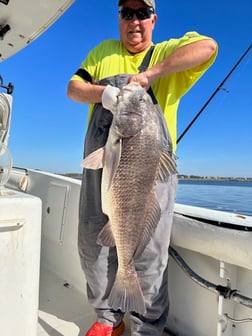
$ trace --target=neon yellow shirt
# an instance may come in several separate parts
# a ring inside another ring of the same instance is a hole
[[[135,74],[139,72],[138,67],[140,66],[147,51],[133,55],[128,52],[119,40],[106,40],[90,51],[87,57],[83,62],[80,68],[87,70],[96,82],[104,78],[121,74]],[[216,54],[207,62],[194,68],[181,72],[176,73],[160,79],[153,83],[152,88],[158,102],[164,114],[172,139],[174,152],[176,149],[177,127],[177,111],[180,99],[193,85],[203,74],[215,60]],[[162,60],[170,54],[177,48],[202,39],[209,39],[209,37],[200,35],[196,32],[189,32],[179,39],[172,39],[156,44],[149,66],[151,67]],[[79,80],[83,81],[83,79],[75,74],[70,80]],[[89,113],[92,113],[93,106],[91,103]]]

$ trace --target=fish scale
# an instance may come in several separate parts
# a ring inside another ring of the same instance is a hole
[[[119,165],[116,172],[110,189],[106,197],[111,199],[109,209],[104,208],[105,213],[109,213],[110,223],[114,238],[116,242],[119,268],[118,267],[117,282],[114,286],[124,289],[129,287],[132,288],[133,284],[132,278],[135,280],[137,276],[134,266],[134,256],[138,247],[141,243],[147,215],[147,211],[155,196],[155,190],[156,178],[160,156],[157,149],[160,145],[157,138],[157,133],[159,129],[155,124],[153,129],[149,128],[142,131],[137,136],[125,139],[122,143],[122,152]],[[110,303],[115,308],[127,309],[127,304],[124,306],[116,300],[111,299]],[[143,312],[143,303],[137,303],[135,308],[129,304],[128,310],[139,310]],[[134,223],[134,230],[132,230],[132,223]],[[133,295],[138,294],[133,291]],[[114,294],[114,296],[118,297],[118,294]],[[140,301],[144,299],[141,297]]]

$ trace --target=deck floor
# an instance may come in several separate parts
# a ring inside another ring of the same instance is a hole
[[[95,315],[89,305],[85,304],[85,298],[81,296],[79,291],[70,286],[65,286],[64,281],[58,279],[53,275],[47,272],[42,272],[40,287],[41,289],[39,311],[38,336],[84,336],[86,332],[95,319]],[[127,316],[125,318],[126,328],[122,336],[130,336],[130,331]],[[168,336],[168,334],[164,332],[164,336]]]

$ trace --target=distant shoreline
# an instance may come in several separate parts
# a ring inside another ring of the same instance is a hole
[[[190,181],[194,180],[211,181],[237,181],[250,182],[252,181],[252,177],[245,178],[243,177],[219,177],[207,176],[203,176],[187,175],[179,174],[178,177],[179,180]],[[81,173],[64,173],[66,174],[61,174],[61,175],[77,179],[81,179],[82,175]]]
[[[182,175],[178,175],[178,179],[181,180],[194,180],[211,181],[234,181],[251,182],[252,180],[252,178],[236,177],[222,177],[202,176],[194,176]]]

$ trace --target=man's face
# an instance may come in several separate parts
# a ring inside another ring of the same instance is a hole
[[[157,14],[151,14],[150,18],[147,18],[143,20],[138,19],[135,13],[131,20],[127,20],[122,18],[119,12],[119,25],[121,40],[123,44],[129,52],[133,53],[133,54],[141,52],[148,48],[152,40],[152,34],[155,24],[157,18]],[[140,0],[126,0],[123,4],[122,9],[127,8],[135,9],[144,8],[149,8]]]

